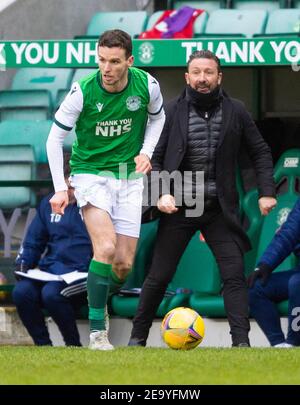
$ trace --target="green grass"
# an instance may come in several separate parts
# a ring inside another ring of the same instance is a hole
[[[3,371],[0,376],[0,384],[127,384],[299,384],[300,366],[300,349],[246,349],[225,349],[201,348],[190,351],[174,351],[170,349],[154,348],[118,348],[111,352],[91,351],[85,348],[43,347],[15,347],[1,346],[0,351],[0,363]]]

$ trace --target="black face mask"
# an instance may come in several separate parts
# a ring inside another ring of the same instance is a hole
[[[187,98],[194,106],[197,110],[206,111],[207,111],[217,106],[220,102],[222,93],[219,85],[213,90],[209,93],[201,93],[192,88],[190,85],[187,85],[186,90]]]

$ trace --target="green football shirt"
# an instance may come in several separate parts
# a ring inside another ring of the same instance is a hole
[[[162,101],[158,84],[152,76],[142,70],[131,67],[128,72],[128,84],[121,92],[115,93],[108,92],[101,86],[101,74],[98,70],[75,83],[63,104],[56,114],[55,121],[59,126],[65,129],[72,129],[72,119],[76,116],[76,125],[75,130],[77,139],[73,145],[71,161],[70,162],[72,174],[87,173],[101,175],[112,175],[118,178],[125,178],[135,171],[134,157],[138,155],[143,145],[144,135],[149,113],[155,114],[162,109]],[[151,87],[156,85],[158,89],[155,93]],[[151,107],[151,94],[153,99]],[[160,96],[156,96],[158,91]]]

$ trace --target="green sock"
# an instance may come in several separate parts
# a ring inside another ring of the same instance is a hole
[[[111,270],[110,276],[109,279],[110,284],[109,287],[109,297],[117,293],[126,281],[128,277],[128,275],[124,278],[126,279],[121,279]]]
[[[107,301],[109,288],[109,276],[111,272],[112,265],[99,262],[92,260],[89,267],[87,282],[88,299],[89,309],[90,331],[99,331],[105,329],[104,312]]]

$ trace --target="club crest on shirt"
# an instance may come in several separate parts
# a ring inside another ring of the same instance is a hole
[[[127,98],[126,103],[127,109],[131,111],[136,111],[140,108],[141,104],[141,98],[138,96],[131,96]]]

